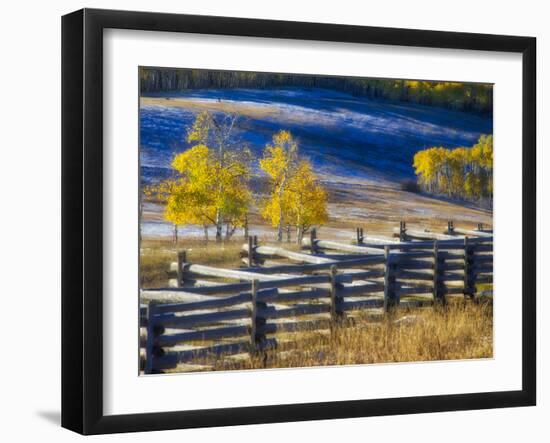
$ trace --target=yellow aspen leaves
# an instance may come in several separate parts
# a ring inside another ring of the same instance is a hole
[[[248,150],[239,145],[235,145],[232,135],[234,118],[225,116],[218,121],[209,112],[201,112],[187,132],[187,141],[194,146],[174,156],[171,165],[177,177],[162,182],[154,188],[155,195],[165,203],[164,219],[176,225],[185,224],[198,224],[206,227],[210,225],[216,225],[217,239],[221,239],[222,225],[226,224],[226,237],[230,237],[236,228],[244,224],[252,198],[248,185],[250,175],[249,156]]]
[[[283,226],[295,226],[297,233],[297,241],[301,243],[302,236],[313,225],[323,224],[328,220],[327,203],[327,193],[317,179],[311,165],[307,160],[298,158],[298,146],[289,131],[283,130],[274,135],[273,142],[265,147],[263,157],[260,161],[260,167],[268,176],[270,180],[270,194],[263,206],[261,212],[262,217],[274,227],[278,228],[277,239],[282,242]]]
[[[417,152],[414,157],[413,164],[420,186],[429,193],[444,194],[457,198],[474,199],[491,198],[493,191],[493,135],[482,135],[476,144],[470,148],[462,147],[451,149],[440,147],[433,147]]]

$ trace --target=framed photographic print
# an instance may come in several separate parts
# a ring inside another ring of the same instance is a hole
[[[123,432],[535,405],[536,395],[535,52],[535,38],[231,18],[84,9],[62,17],[63,184],[62,426],[84,434]]]

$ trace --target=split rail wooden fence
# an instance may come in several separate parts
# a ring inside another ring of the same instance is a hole
[[[177,287],[142,290],[142,297],[152,301],[140,306],[140,327],[141,365],[145,373],[157,373],[186,364],[192,369],[209,359],[246,354],[262,354],[269,350],[282,349],[294,342],[298,331],[328,331],[346,321],[352,321],[358,310],[377,310],[383,312],[402,306],[420,306],[446,303],[448,296],[458,295],[473,298],[480,283],[492,283],[493,261],[493,234],[479,226],[477,230],[455,228],[450,221],[444,234],[408,228],[403,221],[395,231],[395,239],[365,235],[362,228],[358,228],[353,242],[348,243],[319,239],[314,228],[309,238],[303,239],[302,251],[292,251],[281,247],[259,245],[257,237],[251,236],[243,247],[243,268],[227,269],[188,263],[185,251],[179,252],[178,261],[170,266],[177,274]],[[158,301],[166,294],[176,295],[186,301],[166,303]]]

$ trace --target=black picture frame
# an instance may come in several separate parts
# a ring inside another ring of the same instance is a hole
[[[536,404],[536,38],[524,37],[278,21],[237,18],[83,9],[64,16],[62,20],[62,426],[83,434],[94,434],[340,418],[525,406]],[[522,390],[493,392],[299,404],[277,405],[106,416],[103,411],[103,296],[102,292],[103,246],[103,146],[103,31],[107,28],[324,41],[507,52],[522,54],[523,73],[522,146],[523,215],[522,300]]]

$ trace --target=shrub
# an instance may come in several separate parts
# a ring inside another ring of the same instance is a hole
[[[415,180],[409,179],[401,182],[400,186],[401,190],[409,192],[419,193],[422,191],[421,190],[418,184]]]

